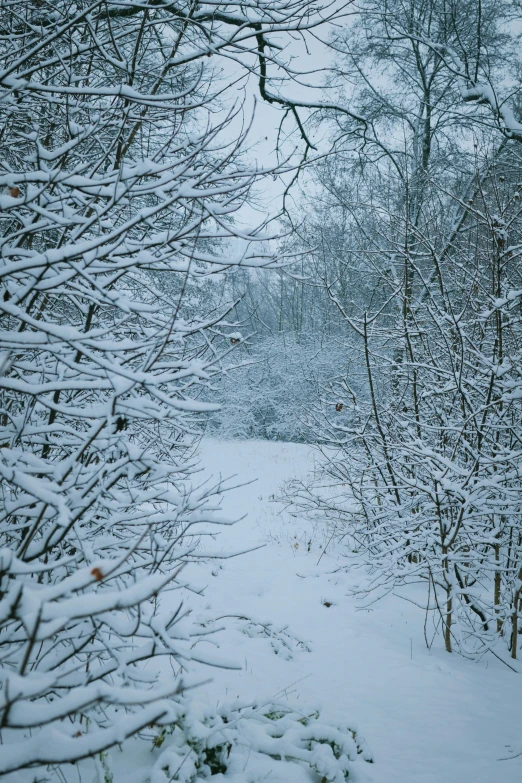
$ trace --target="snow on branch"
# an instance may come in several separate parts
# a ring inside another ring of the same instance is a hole
[[[45,765],[71,763],[102,752],[149,726],[176,721],[195,664],[235,667],[235,663],[200,649],[201,630],[190,618],[191,564],[215,553],[200,544],[217,526],[232,523],[221,511],[222,484],[199,481],[193,452],[207,412],[218,410],[211,393],[231,344],[218,331],[235,305],[215,294],[214,274],[235,266],[277,266],[283,261],[267,248],[262,226],[238,227],[233,220],[258,182],[288,170],[288,164],[263,169],[248,161],[244,149],[248,129],[237,130],[237,107],[222,112],[215,87],[216,67],[207,57],[209,39],[219,38],[214,16],[196,20],[196,4],[186,4],[186,20],[166,6],[137,3],[55,3],[51,6],[15,0],[0,11],[4,45],[0,54],[0,466],[0,730],[3,734],[0,773],[16,776],[24,767],[45,775]],[[306,12],[296,3],[280,13],[279,32],[306,25]],[[236,27],[215,51],[242,48]]]

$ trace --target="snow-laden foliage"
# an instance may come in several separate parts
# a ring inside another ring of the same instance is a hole
[[[335,32],[339,69],[330,83],[351,96],[351,106],[367,119],[364,152],[353,155],[352,128],[339,116],[332,135],[340,153],[315,168],[318,194],[313,193],[303,223],[316,229],[302,232],[300,246],[325,259],[313,282],[334,302],[345,324],[347,350],[357,346],[359,357],[332,392],[326,389],[312,413],[318,439],[324,446],[324,471],[311,482],[295,484],[290,493],[298,507],[318,518],[332,521],[350,553],[362,557],[370,573],[360,592],[369,602],[410,582],[421,582],[428,588],[418,601],[443,635],[446,648],[481,654],[504,637],[513,657],[517,655],[520,602],[521,459],[520,364],[520,152],[518,125],[512,112],[487,85],[517,73],[510,3],[413,2],[407,5],[363,0],[355,23]],[[457,110],[463,101],[484,103],[484,112]],[[327,246],[340,229],[344,236],[339,248]],[[431,623],[425,622],[426,642],[432,644]]]
[[[254,62],[260,67],[264,96],[269,90],[265,34],[309,29],[324,18],[307,2],[239,4],[158,3],[13,0],[0,7],[0,460],[1,494],[0,539],[1,775],[30,767],[42,778],[48,765],[60,765],[102,752],[150,724],[171,725],[179,713],[177,697],[185,687],[181,676],[191,658],[209,662],[193,641],[202,632],[185,619],[183,566],[203,554],[210,523],[226,524],[219,511],[220,484],[199,486],[190,454],[202,414],[217,407],[199,398],[218,370],[226,326],[219,327],[227,307],[194,307],[201,280],[234,264],[266,266],[274,260],[251,249],[262,233],[239,232],[246,250],[236,257],[223,244],[236,235],[231,217],[264,173],[241,158],[242,134],[237,107],[221,98],[225,83],[214,60],[223,55],[250,72]],[[173,673],[161,678],[156,660],[166,657]]]
[[[221,404],[220,412],[211,415],[209,422],[209,431],[221,438],[256,438],[300,442],[306,442],[310,439],[309,411],[319,396],[323,387],[333,381],[339,373],[340,367],[348,365],[346,352],[334,335],[316,335],[308,333],[279,332],[273,335],[260,334],[245,343],[233,358],[240,358],[239,366],[224,373],[216,384],[217,398]]]
[[[359,767],[362,760],[371,763],[371,757],[356,732],[348,726],[336,727],[322,721],[319,712],[307,715],[296,712],[286,704],[271,703],[260,706],[243,704],[225,705],[218,710],[211,710],[205,703],[194,701],[187,707],[180,703],[178,716],[171,724],[150,735],[153,747],[162,749],[150,777],[150,783],[167,783],[172,780],[189,783],[210,778],[238,783],[272,778],[301,781],[319,780],[323,783],[345,783]]]
[[[364,394],[355,395],[347,378],[327,400],[316,420],[323,441],[331,447],[325,451],[324,471],[315,490],[296,484],[291,491],[297,505],[335,521],[356,558],[362,555],[371,572],[360,592],[370,602],[387,592],[418,581],[426,583],[426,593],[419,602],[443,634],[447,651],[455,648],[470,654],[482,653],[504,637],[513,658],[517,657],[522,568],[522,490],[521,327],[520,310],[522,283],[520,272],[521,221],[519,165],[512,151],[475,177],[475,197],[463,205],[459,223],[447,243],[426,219],[413,226],[405,215],[401,233],[393,237],[392,226],[400,225],[398,214],[381,213],[389,221],[387,240],[394,257],[381,266],[381,280],[389,294],[389,305],[346,318],[358,334],[367,384]]]

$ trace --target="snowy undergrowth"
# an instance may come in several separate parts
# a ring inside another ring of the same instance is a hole
[[[304,715],[289,708],[287,704],[275,703],[261,705],[232,703],[213,710],[204,702],[193,699],[175,722],[153,737],[153,748],[163,748],[148,780],[152,783],[167,783],[173,780],[190,783],[213,776],[217,781],[225,779],[231,783],[241,783],[280,779],[303,781],[317,779],[325,783],[343,783],[352,774],[358,755],[370,762],[371,757],[357,738],[356,732],[347,726],[335,727],[321,721],[319,713]]]

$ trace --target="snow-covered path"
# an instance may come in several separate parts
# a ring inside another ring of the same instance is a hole
[[[223,634],[222,652],[244,664],[241,672],[218,671],[212,684],[208,686],[210,699],[285,697],[301,705],[303,710],[321,707],[325,717],[357,728],[366,739],[376,764],[367,766],[369,779],[377,783],[476,783],[519,783],[522,779],[522,758],[499,762],[509,745],[522,748],[522,678],[491,657],[478,664],[445,653],[435,644],[429,652],[424,645],[421,611],[396,598],[385,599],[370,611],[358,611],[347,589],[353,576],[344,572],[332,573],[336,567],[335,553],[323,557],[317,565],[325,539],[301,520],[295,519],[270,499],[277,494],[282,481],[305,473],[312,466],[310,448],[301,445],[258,442],[203,442],[201,459],[205,470],[225,476],[236,474],[242,481],[257,480],[228,494],[223,504],[228,514],[238,517],[248,513],[248,518],[220,534],[217,547],[227,551],[266,544],[265,548],[216,564],[200,607],[210,604],[214,613],[250,617],[260,626],[229,618],[232,632]],[[269,639],[261,625],[271,623],[280,638]],[[285,636],[285,627],[297,641]]]

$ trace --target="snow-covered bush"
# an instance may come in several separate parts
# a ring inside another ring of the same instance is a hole
[[[334,335],[324,336],[307,333],[282,332],[273,335],[259,334],[241,346],[233,358],[240,357],[238,369],[229,369],[216,383],[216,399],[222,403],[218,414],[211,416],[209,421],[210,433],[222,438],[255,438],[286,441],[305,442],[316,436],[310,432],[310,412],[323,388],[334,380],[342,369],[349,367],[349,355]]]
[[[522,214],[520,206],[520,162],[513,150],[475,174],[473,200],[459,205],[459,220],[451,235],[432,231],[427,222],[415,228],[403,215],[404,247],[401,278],[397,273],[398,253],[391,269],[382,272],[394,308],[368,310],[350,321],[360,335],[361,361],[367,376],[367,393],[355,396],[346,382],[338,384],[334,395],[325,394],[325,404],[317,420],[323,442],[329,444],[315,488],[296,483],[289,489],[295,504],[307,513],[334,521],[344,541],[346,554],[368,565],[368,577],[361,580],[360,596],[371,602],[392,590],[421,582],[426,589],[414,599],[434,621],[434,633],[441,631],[446,649],[481,655],[503,637],[513,658],[517,657],[520,628],[522,559],[521,328],[520,311],[522,284],[520,261]],[[390,243],[393,225],[401,225],[400,213],[385,214]],[[332,399],[342,401],[342,412],[335,409]]]
[[[224,103],[216,58],[230,56],[236,68],[243,55],[248,74],[256,57],[263,59],[265,94],[270,85],[263,53],[265,31],[280,34],[323,21],[308,2],[256,4],[249,12],[241,2],[208,6],[184,1],[178,5],[136,2],[14,0],[0,7],[0,474],[1,480],[0,545],[0,772],[18,781],[23,768],[39,780],[52,773],[64,779],[63,765],[100,754],[151,724],[170,725],[178,719],[184,672],[190,660],[209,661],[192,642],[202,631],[187,620],[183,566],[206,553],[198,543],[213,523],[226,524],[219,511],[220,484],[199,486],[193,475],[191,449],[201,430],[201,415],[217,407],[200,399],[222,361],[212,342],[227,309],[201,302],[199,281],[235,264],[265,266],[274,260],[254,247],[262,233],[241,231],[244,251],[235,259],[226,243],[234,234],[231,217],[263,174],[239,156],[244,138],[233,126],[235,108]],[[161,659],[170,661],[169,676],[161,676]]]
[[[286,704],[244,705],[233,704],[213,710],[203,703],[193,700],[185,710],[181,704],[178,719],[151,736],[152,746],[161,749],[148,783],[168,783],[174,779],[183,783],[193,783],[213,777],[233,783],[253,783],[262,779],[284,780],[294,783],[304,783],[318,780],[322,783],[345,783],[362,765],[362,761],[371,762],[371,757],[358,733],[349,727],[335,727],[322,721],[318,712],[306,716],[294,711]]]

